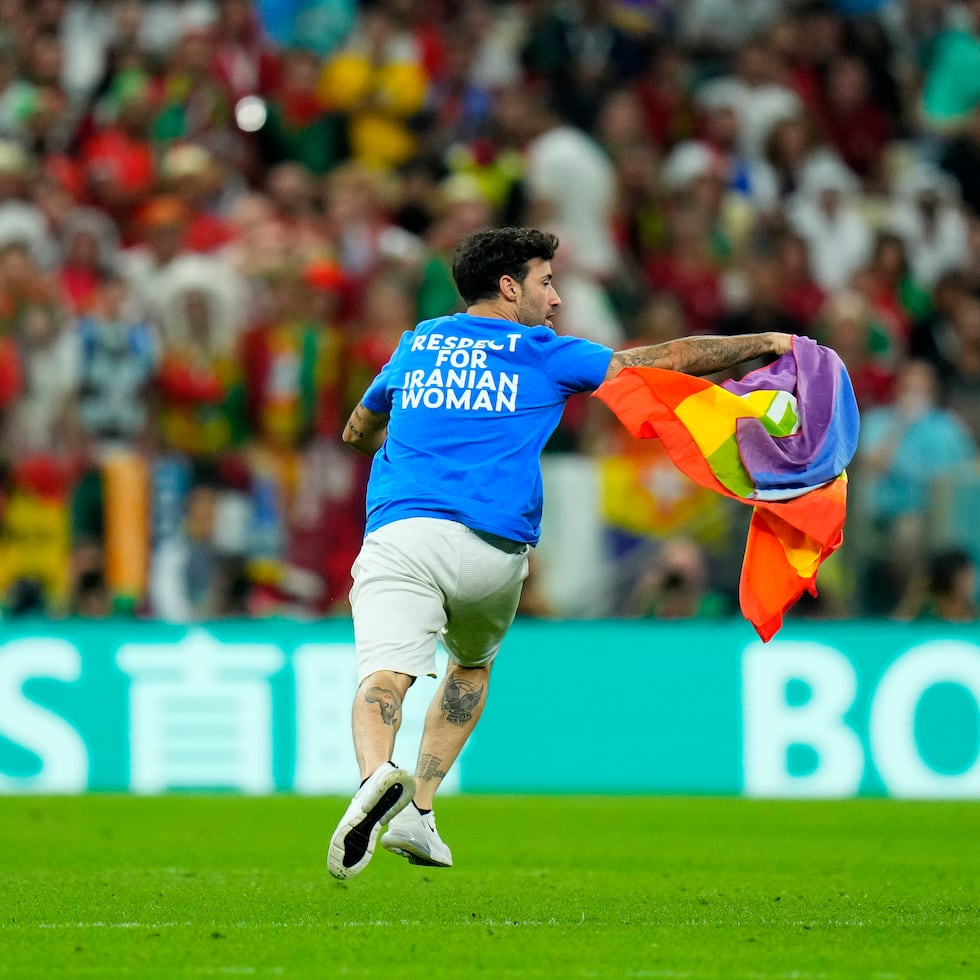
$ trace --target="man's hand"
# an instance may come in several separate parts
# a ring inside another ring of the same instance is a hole
[[[771,338],[772,344],[772,352],[777,355],[781,355],[792,351],[792,345],[793,335],[785,333],[772,332],[767,335]]]

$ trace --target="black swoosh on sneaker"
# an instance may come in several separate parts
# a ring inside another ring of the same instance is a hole
[[[349,869],[363,858],[369,847],[371,834],[381,818],[397,801],[404,791],[403,783],[394,783],[370,810],[366,812],[364,818],[350,829],[344,839],[344,849],[343,866]]]

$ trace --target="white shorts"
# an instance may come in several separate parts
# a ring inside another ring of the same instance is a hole
[[[435,651],[440,638],[454,662],[467,666],[484,666],[492,662],[515,616],[524,580],[528,573],[528,545],[474,531],[455,521],[429,518],[408,518],[388,524],[367,535],[353,567],[352,606],[359,682],[374,671],[389,670],[414,676],[435,675]]]

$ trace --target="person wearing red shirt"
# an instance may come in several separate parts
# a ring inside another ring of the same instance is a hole
[[[892,126],[887,113],[873,102],[867,68],[857,57],[841,56],[831,64],[821,103],[822,128],[844,162],[862,178],[873,178],[878,175],[885,147],[893,137]]]
[[[136,69],[121,72],[114,81],[103,107],[109,120],[84,140],[80,151],[88,194],[93,204],[106,210],[117,222],[127,243],[132,241],[132,224],[137,210],[152,190],[157,176],[154,149],[149,137],[149,127],[155,108],[155,99],[150,78]]]
[[[645,278],[650,287],[676,295],[682,305],[689,333],[707,333],[712,331],[716,322],[724,312],[724,307],[720,271],[712,255],[710,238],[701,215],[691,207],[676,209],[668,218],[668,246],[666,251],[648,258],[645,268]]]

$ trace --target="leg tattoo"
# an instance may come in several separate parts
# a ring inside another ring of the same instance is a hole
[[[453,724],[465,724],[469,722],[483,694],[484,686],[475,687],[468,681],[452,676],[447,676],[445,683],[441,703],[442,710],[447,720]]]
[[[382,722],[387,726],[392,727],[398,723],[400,714],[400,701],[395,691],[378,687],[371,687],[365,693],[365,701],[370,704],[375,703],[379,704]]]
[[[422,781],[434,779],[440,779],[446,776],[447,771],[442,768],[442,760],[438,757],[430,753],[425,753],[420,757],[415,773],[417,780]]]

